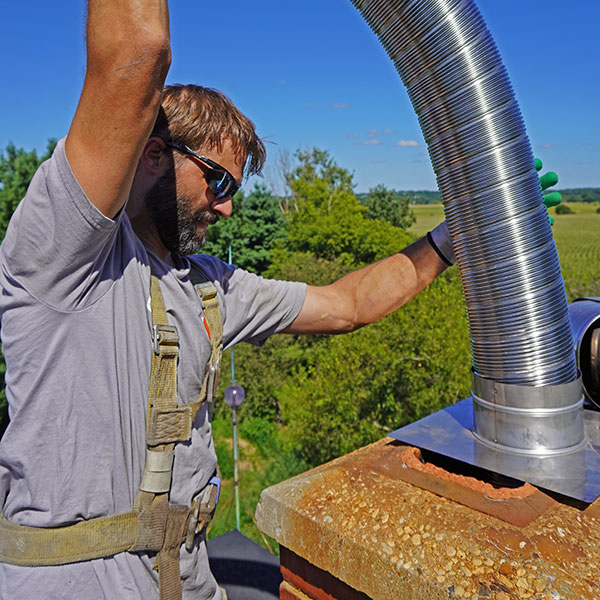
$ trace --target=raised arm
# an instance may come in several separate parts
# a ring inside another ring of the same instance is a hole
[[[422,238],[399,253],[349,274],[332,284],[320,287],[309,286],[303,307],[294,322],[286,329],[284,333],[342,333],[352,331],[369,323],[374,322],[392,312],[407,302],[423,289],[448,266],[440,257],[426,238]]]
[[[66,142],[65,151],[74,174],[89,199],[102,213],[111,218],[117,214],[126,201],[141,152],[153,126],[158,110],[164,82],[170,63],[169,22],[167,0],[89,0],[87,27],[87,68],[82,94]]]

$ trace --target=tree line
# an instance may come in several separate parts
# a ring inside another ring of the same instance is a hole
[[[572,189],[559,190],[563,198],[563,202],[571,202],[600,203],[600,188],[570,188]]]

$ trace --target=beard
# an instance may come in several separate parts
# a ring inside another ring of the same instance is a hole
[[[184,195],[177,196],[175,182],[175,172],[171,171],[160,178],[146,195],[145,204],[149,214],[157,230],[162,242],[169,251],[185,256],[199,253],[206,241],[206,228],[199,233],[197,229],[199,224],[209,225],[218,222],[219,216],[211,210],[199,210],[193,211],[191,199]]]

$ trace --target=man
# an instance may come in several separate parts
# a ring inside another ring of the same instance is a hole
[[[209,569],[203,536],[189,531],[189,512],[174,535],[169,513],[161,523],[163,539],[173,538],[177,564],[167,561],[167,548],[142,539],[155,524],[138,527],[162,500],[186,510],[208,487],[216,465],[206,401],[197,404],[189,437],[175,444],[162,441],[150,449],[148,403],[160,379],[153,357],[160,357],[171,333],[177,337],[176,384],[177,415],[201,396],[206,385],[205,369],[212,351],[210,328],[192,280],[196,270],[218,291],[225,347],[241,341],[261,341],[273,333],[342,333],[375,321],[407,302],[446,268],[452,248],[444,225],[398,254],[322,287],[265,280],[206,256],[185,258],[201,249],[207,226],[232,212],[231,198],[247,172],[259,172],[265,159],[264,147],[250,122],[221,94],[194,86],[163,87],[170,60],[167,0],[89,0],[87,31],[87,71],[82,94],[68,135],[36,174],[11,223],[0,251],[1,321],[11,422],[0,444],[0,497],[4,528],[0,537],[0,597],[4,600],[72,598],[149,599],[158,597],[158,564],[162,598],[177,598],[180,591],[171,589],[173,570],[179,567],[183,598],[222,598]],[[121,536],[98,528],[83,541],[60,543],[71,555],[64,560],[51,558],[57,547],[46,541],[16,558],[30,535],[78,535],[72,524],[114,524],[113,515],[134,515],[135,544],[126,551],[114,550]],[[150,300],[151,270],[155,275],[169,322],[157,331],[155,295]],[[162,474],[168,473],[168,492],[152,482]],[[174,453],[173,467],[158,468],[155,463]],[[93,552],[105,542],[109,548],[104,555]],[[11,538],[13,549],[4,553]]]

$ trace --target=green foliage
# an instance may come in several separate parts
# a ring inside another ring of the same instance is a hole
[[[555,214],[560,215],[575,214],[574,210],[568,205],[566,204],[559,204],[555,209]]]
[[[442,277],[408,305],[380,322],[348,335],[325,337],[306,352],[304,363],[298,365],[285,387],[277,392],[285,426],[282,433],[289,449],[298,453],[307,463],[314,465],[348,452],[381,437],[391,430],[425,416],[468,395],[470,379],[469,345],[463,304],[457,272]]]
[[[412,205],[422,205],[441,204],[440,195],[438,191],[418,190],[420,191],[408,190],[399,190],[395,192],[401,196],[409,198],[409,203]],[[357,194],[362,204],[366,204],[369,193]]]
[[[236,195],[233,201],[234,209],[231,217],[220,221],[208,229],[208,242],[203,250],[228,262],[228,249],[231,244],[233,261],[237,266],[255,273],[261,273],[267,268],[271,261],[271,250],[273,243],[286,236],[284,219],[276,200],[264,185],[256,185],[248,196],[244,196],[241,192]]]
[[[289,249],[296,252],[309,252],[318,258],[330,261],[339,260],[343,264],[356,268],[396,253],[413,240],[407,233],[394,227],[385,221],[371,221],[365,218],[363,209],[357,200],[348,197],[346,202],[338,202],[329,213],[323,214],[314,206],[306,205],[291,217],[289,225]]]
[[[339,258],[331,260],[316,257],[312,252],[291,252],[281,248],[276,248],[273,253],[273,262],[264,274],[268,277],[291,281],[299,281],[319,286],[330,284],[348,273],[352,269]]]
[[[327,151],[314,148],[310,151],[304,151],[300,150],[295,154],[299,164],[287,177],[287,181],[292,193],[293,203],[299,210],[305,202],[311,204],[318,208],[322,208],[326,213],[330,213],[333,207],[339,202],[350,196],[355,198],[353,191],[354,184],[352,174],[336,164]]]
[[[383,184],[380,184],[370,190],[365,203],[368,209],[366,215],[370,219],[379,219],[386,220],[394,226],[403,229],[407,229],[415,223],[416,218],[409,204],[410,198],[407,196],[403,196],[392,190],[387,189]]]
[[[241,532],[259,544],[265,545],[265,537],[260,534],[252,518],[262,490],[267,487],[306,470],[309,466],[296,454],[283,451],[277,426],[267,420],[249,417],[240,421],[239,438],[239,481]],[[219,503],[208,533],[209,539],[235,528],[234,489],[232,478],[232,434],[230,414],[225,414],[213,421],[213,432],[218,460],[224,480],[222,485]],[[270,542],[270,548],[273,552],[277,547],[276,543]]]
[[[240,424],[240,435],[249,442],[255,446],[262,456],[267,457],[275,456],[279,450],[277,442],[278,427],[275,421],[262,417],[250,417],[243,420]]]
[[[10,219],[19,202],[24,196],[31,180],[39,165],[50,156],[56,145],[56,140],[50,139],[48,143],[46,153],[39,158],[35,150],[28,152],[20,148],[16,148],[14,144],[9,143],[4,151],[0,150],[0,239],[3,239]]]
[[[249,418],[257,418],[266,419],[274,423],[281,423],[281,408],[279,403],[278,392],[288,379],[289,375],[297,365],[304,362],[307,349],[316,339],[304,336],[273,336],[261,349],[245,343],[235,346],[235,362],[236,380],[246,391],[246,400],[239,410],[240,423]],[[228,415],[230,411],[224,402],[218,402],[216,409],[219,416]],[[219,385],[219,397],[223,398],[224,388],[230,384],[224,372]],[[228,350],[223,357],[223,364],[229,364],[230,355]]]
[[[574,189],[559,190],[563,198],[563,202],[578,202],[589,203],[600,202],[600,188],[572,188]]]
[[[366,208],[362,205],[354,193],[351,173],[336,164],[327,152],[315,148],[310,152],[298,152],[299,165],[292,173],[288,181],[297,208],[289,218],[286,249],[290,252],[311,253],[318,259],[337,262],[353,268],[365,265],[397,252],[412,241],[412,236],[384,221],[372,221],[365,217]],[[279,260],[279,267],[282,260],[281,254]]]

